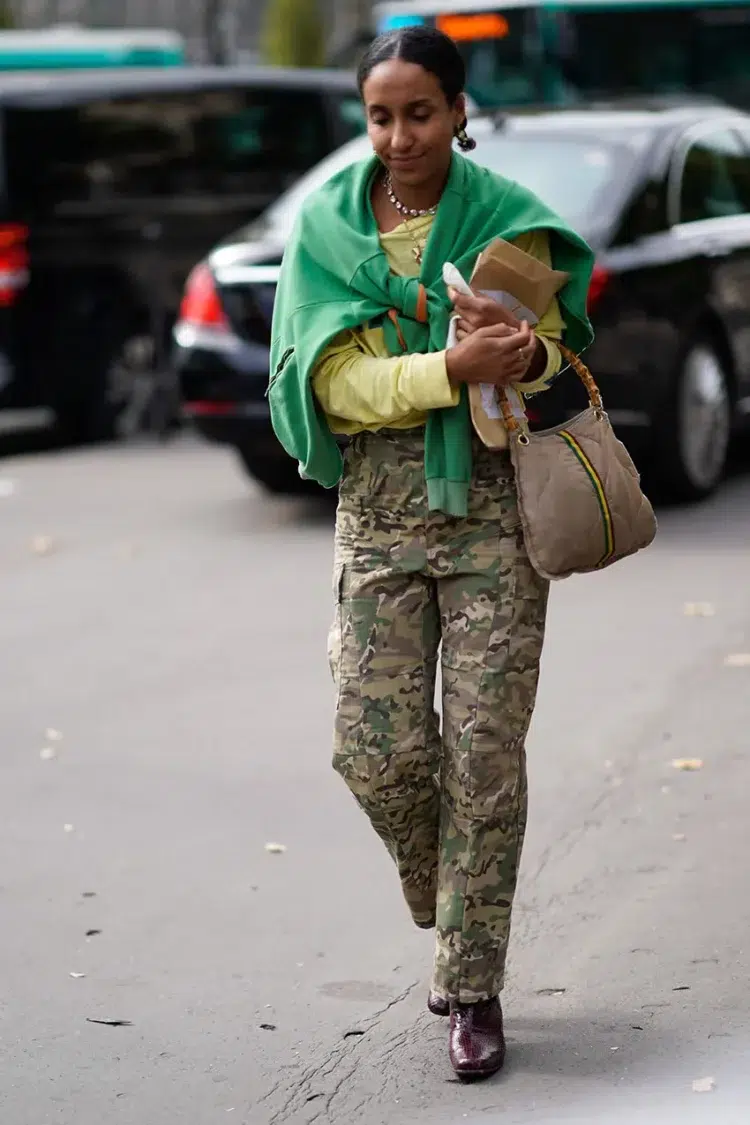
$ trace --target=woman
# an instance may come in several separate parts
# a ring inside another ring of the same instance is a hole
[[[534,705],[545,620],[547,584],[534,573],[524,548],[508,451],[490,452],[472,436],[466,384],[493,383],[533,393],[543,390],[560,368],[559,339],[578,350],[591,339],[584,303],[592,264],[589,248],[530,192],[454,153],[475,147],[466,134],[463,63],[453,42],[432,28],[409,27],[376,39],[360,67],[359,82],[375,156],[338,174],[307,201],[285,254],[275,307],[269,396],[276,433],[305,475],[330,488],[340,483],[335,559],[336,616],[329,650],[338,692],[334,763],[397,865],[406,901],[416,926],[437,930],[430,1010],[450,1017],[450,1058],[460,1078],[485,1077],[502,1067],[505,1051],[500,1001],[512,903],[526,820],[525,738]],[[469,277],[478,254],[498,235],[571,276],[533,331],[491,300],[448,294],[440,278],[446,259]],[[442,645],[442,733],[434,709],[438,649]],[[460,315],[457,346],[445,351],[447,326],[454,309]],[[334,434],[350,437],[343,462]]]

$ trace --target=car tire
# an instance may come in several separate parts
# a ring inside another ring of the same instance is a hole
[[[657,430],[655,446],[655,472],[657,483],[669,498],[684,501],[697,501],[707,497],[715,491],[724,477],[731,437],[733,404],[731,386],[726,364],[714,342],[705,337],[693,341],[685,350],[667,409]]]
[[[89,393],[86,401],[81,403],[84,440],[95,442],[129,440],[148,429],[161,386],[155,368],[155,343],[149,336],[131,336],[112,345],[108,353],[93,367]]]
[[[280,453],[274,456],[258,452],[252,445],[237,445],[235,448],[241,463],[247,474],[267,492],[276,495],[303,496],[320,495],[323,490],[317,483],[300,477],[296,462]]]

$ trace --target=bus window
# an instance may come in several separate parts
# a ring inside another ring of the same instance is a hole
[[[593,9],[587,8],[545,12],[545,32],[551,60],[565,81],[584,98],[618,95],[669,95],[700,94],[743,104],[750,92],[750,7],[711,8],[680,4],[669,8],[659,5],[640,8]]]
[[[467,32],[455,40],[465,62],[467,73],[466,91],[478,105],[534,104],[542,100],[534,45],[536,19],[530,9],[514,8],[503,12],[495,11],[487,14],[503,20],[491,38],[481,34],[482,24],[477,24],[477,37]],[[449,33],[452,27],[451,22],[459,17],[437,17],[437,26]]]
[[[383,0],[374,7],[379,31],[415,22],[439,26],[454,38],[467,64],[469,93],[480,107],[537,103],[566,106],[580,104],[597,97],[698,94],[750,108],[750,3],[718,0],[626,0],[621,4],[603,0],[542,0],[482,6],[481,0],[418,0],[411,15],[404,0]]]

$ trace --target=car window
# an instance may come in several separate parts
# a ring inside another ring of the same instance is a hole
[[[489,169],[519,182],[539,196],[544,202],[574,226],[585,223],[608,213],[615,197],[615,186],[625,181],[635,152],[630,144],[592,136],[541,133],[535,136],[492,135],[478,142],[472,158]]]
[[[342,143],[361,135],[366,129],[366,117],[360,97],[356,94],[348,94],[332,93],[330,96],[333,103],[334,111],[337,117],[338,136]]]
[[[237,88],[95,101],[76,107],[9,110],[7,143],[9,190],[17,208],[30,217],[116,205],[130,199],[160,199],[178,206],[195,197],[230,195],[247,197],[247,207],[263,207],[327,153],[329,144],[322,99],[315,93],[272,89]]]
[[[336,150],[302,177],[258,218],[245,227],[229,236],[225,243],[232,244],[241,239],[260,237],[272,230],[280,242],[284,243],[291,233],[298,214],[306,197],[323,185],[327,180],[354,162],[364,158],[373,152],[368,137],[356,138]]]
[[[746,152],[738,135],[732,129],[723,129],[700,137],[690,146],[685,159],[680,188],[679,222],[686,223],[741,214],[749,209],[750,169]]]

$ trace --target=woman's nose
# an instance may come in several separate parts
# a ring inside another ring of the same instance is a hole
[[[394,127],[391,139],[391,148],[395,151],[406,151],[411,147],[412,141],[409,129],[397,123]]]

